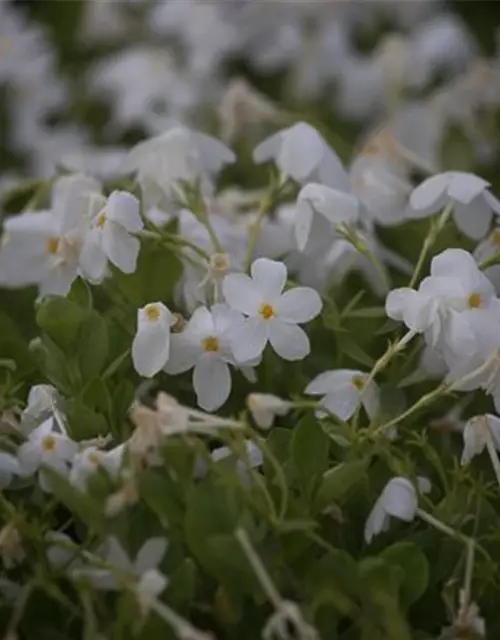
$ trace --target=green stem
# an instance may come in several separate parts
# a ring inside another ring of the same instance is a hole
[[[270,208],[270,199],[265,197],[262,201],[256,218],[250,226],[246,256],[244,264],[244,270],[249,272],[252,263],[256,245],[260,233],[262,222]]]
[[[409,288],[414,288],[420,276],[422,270],[430,252],[443,228],[444,228],[453,210],[453,202],[449,202],[445,207],[438,219],[432,221],[430,229],[424,241],[419,257],[409,284]]]

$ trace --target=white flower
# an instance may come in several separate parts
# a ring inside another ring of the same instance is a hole
[[[379,533],[388,529],[391,517],[397,518],[404,521],[409,522],[413,520],[416,514],[418,507],[418,497],[414,486],[407,478],[401,477],[395,477],[388,482],[374,506],[366,522],[364,536],[367,543],[370,543],[373,537]],[[430,482],[425,478],[418,478],[418,487],[420,493],[426,493],[430,491]]]
[[[478,240],[484,237],[488,231],[491,221],[493,212],[500,214],[500,202],[488,191],[489,183],[474,174],[462,172],[445,172],[429,178],[416,188],[410,196],[409,207],[407,214],[409,218],[420,218],[436,212],[449,202],[453,202],[453,216],[458,227],[466,236]]]
[[[241,481],[245,486],[249,486],[251,482],[251,475],[248,470],[262,466],[264,460],[262,452],[256,444],[250,440],[245,440],[244,444],[245,448],[245,458],[236,457],[236,466],[237,472]],[[235,452],[227,446],[223,446],[215,449],[211,452],[211,457],[214,463],[233,457]],[[202,460],[201,464],[198,468],[198,476],[203,476],[205,472],[205,467]]]
[[[282,293],[287,277],[287,270],[284,264],[264,258],[259,258],[251,265],[251,277],[244,274],[230,274],[223,280],[223,294],[230,307],[248,316],[242,326],[234,334],[232,348],[237,361],[246,362],[258,357],[263,352],[268,340],[279,356],[287,360],[301,360],[309,354],[310,346],[308,336],[297,324],[310,321],[320,313],[322,308],[321,298],[315,290],[307,287],[298,287]]]
[[[198,405],[207,411],[213,411],[222,406],[229,396],[231,385],[231,378],[228,364],[236,365],[231,346],[232,334],[243,324],[243,315],[223,304],[215,304],[210,311],[204,306],[197,308],[182,332],[173,334],[171,338],[171,347],[169,359],[164,368],[167,373],[176,374],[186,371],[194,367],[193,378],[193,384],[197,397]]]
[[[173,322],[173,315],[167,307],[160,302],[155,302],[146,305],[138,310],[137,319],[137,331],[132,344],[132,358],[135,369],[141,375],[145,377],[152,377],[161,370],[168,360],[170,351],[170,328]]]
[[[124,273],[134,273],[140,248],[139,239],[132,234],[139,231],[144,227],[139,212],[139,200],[129,193],[121,191],[114,191],[107,200],[102,196],[96,197],[92,204],[91,218],[90,222],[91,228],[86,237],[80,258],[80,264],[86,276],[95,281],[102,280],[105,274],[108,260]]]
[[[360,371],[346,369],[344,370],[334,370],[323,372],[310,382],[306,388],[305,393],[315,395],[324,395],[320,404],[343,421],[349,420],[361,404],[371,419],[376,415],[379,405],[379,390],[374,380],[368,383],[369,375]]]
[[[407,288],[396,289],[387,295],[386,306],[387,315],[394,320],[403,321],[410,330],[425,334],[427,345],[440,348],[449,367],[455,354],[472,355],[477,351],[478,332],[475,328],[480,326],[484,334],[488,320],[495,324],[500,316],[500,302],[496,296],[493,286],[486,276],[479,270],[472,256],[466,251],[459,249],[447,249],[433,259],[431,265],[431,275],[422,281],[417,291]]]
[[[0,251],[0,283],[5,286],[16,287],[37,284],[41,296],[51,294],[66,295],[79,271],[79,261],[81,248],[87,231],[87,216],[92,199],[100,192],[100,185],[92,179],[82,175],[73,175],[60,177],[53,185],[51,211],[29,212],[9,217],[4,224],[4,234]]]
[[[246,404],[256,424],[262,429],[268,429],[272,426],[276,416],[284,416],[289,412],[293,405],[291,402],[282,399],[272,394],[252,393],[246,397]]]
[[[500,418],[491,414],[487,414],[473,417],[466,422],[463,432],[464,447],[462,452],[461,465],[469,464],[473,457],[482,453],[486,446],[488,437],[487,430],[489,431],[492,440],[496,449],[500,452]]]
[[[299,250],[303,251],[306,246],[311,230],[315,213],[322,215],[331,225],[352,224],[357,221],[359,213],[359,203],[355,197],[343,191],[315,183],[310,183],[302,188],[298,196],[295,220],[295,236]]]
[[[483,262],[495,257],[500,260],[500,227],[496,226],[491,232],[476,248],[473,253],[474,257],[479,266]],[[484,274],[488,277],[495,287],[497,294],[500,293],[500,264],[495,264],[483,270]]]
[[[0,451],[0,489],[7,487],[10,483],[14,475],[20,475],[20,466],[17,458],[13,455],[3,451]]]
[[[41,384],[32,386],[28,394],[27,404],[21,416],[21,427],[26,436],[36,426],[42,421],[49,417],[53,413],[57,399],[57,390],[51,385]]]
[[[131,150],[122,167],[123,172],[135,173],[143,191],[146,209],[171,201],[176,195],[175,188],[180,181],[193,182],[201,178],[206,188],[210,188],[210,179],[215,176],[225,164],[234,162],[235,156],[231,150],[215,138],[183,127],[175,127],[158,136],[140,143]]]
[[[53,419],[49,418],[30,433],[27,441],[18,448],[18,457],[21,473],[28,476],[39,470],[39,480],[41,488],[46,492],[50,492],[50,482],[43,470],[42,466],[47,466],[64,476],[68,474],[69,466],[78,450],[78,444],[66,436],[53,430]]]
[[[392,162],[380,155],[362,154],[355,159],[350,168],[350,177],[352,193],[359,198],[365,206],[367,211],[378,224],[389,226],[403,223],[404,214],[412,188],[403,165]]]
[[[109,451],[103,451],[94,446],[88,447],[79,453],[74,457],[69,475],[69,482],[82,491],[86,491],[88,478],[99,469],[103,469],[112,477],[116,477],[119,471],[123,457],[125,445],[122,444]]]
[[[299,183],[303,184],[314,182],[327,185],[344,191],[348,191],[348,182],[347,175],[338,156],[334,153],[320,134],[311,126],[303,122],[299,122],[272,135],[259,144],[254,150],[253,158],[256,163],[261,163],[273,160],[281,172],[289,176]]]
[[[165,554],[168,545],[164,538],[158,537],[148,539],[139,550],[134,561],[131,560],[116,538],[110,536],[96,552],[96,555],[102,558],[115,570],[89,566],[76,569],[71,572],[72,577],[78,579],[83,578],[88,580],[96,589],[109,590],[120,590],[120,581],[118,576],[122,574],[127,578],[135,577],[139,583],[141,579],[147,572],[157,569]]]
[[[153,568],[146,571],[141,575],[136,588],[136,596],[142,615],[145,616],[148,614],[152,604],[164,590],[168,583],[167,578],[155,568]]]
[[[48,531],[45,535],[45,540],[48,545],[46,552],[47,559],[51,566],[58,569],[65,568],[69,570],[79,567],[81,565],[81,561],[78,555],[77,547],[71,537],[59,531]]]

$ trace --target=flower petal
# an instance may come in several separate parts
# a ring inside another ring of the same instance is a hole
[[[109,260],[118,268],[125,273],[133,273],[136,268],[136,263],[140,248],[140,241],[136,238],[132,236],[119,224],[110,222],[103,233],[102,246]]]
[[[345,386],[335,390],[327,394],[322,401],[322,405],[341,420],[345,421],[350,419],[359,405],[360,401],[359,394],[353,385],[349,383]]]
[[[330,393],[330,392],[351,384],[353,376],[358,375],[363,375],[363,373],[356,370],[341,369],[335,370],[326,371],[320,374],[309,383],[305,391],[306,394],[319,395]]]
[[[245,363],[259,357],[264,349],[268,339],[268,330],[267,326],[270,321],[266,321],[258,316],[247,318],[244,322],[231,336],[231,345],[236,362]]]
[[[147,540],[140,549],[137,554],[134,565],[136,571],[139,576],[148,570],[156,568],[161,562],[167,550],[167,542],[165,538],[161,537],[154,537]]]
[[[265,302],[274,302],[280,295],[286,282],[287,276],[287,267],[281,262],[272,260],[265,258],[259,258],[252,263],[251,268],[251,275],[261,295]]]
[[[307,287],[297,287],[287,291],[281,296],[276,304],[276,310],[280,320],[293,323],[304,323],[309,321],[316,317],[322,310],[322,303],[321,298],[315,289]]]
[[[172,334],[170,340],[170,351],[167,363],[163,368],[166,373],[173,375],[182,373],[190,369],[195,365],[202,353],[202,348],[199,339],[185,331],[179,334]]]
[[[414,487],[408,479],[400,477],[395,477],[386,486],[382,494],[383,502],[386,513],[392,516],[408,522],[414,519],[418,504],[417,495]]]
[[[229,396],[231,387],[231,378],[228,365],[217,357],[205,355],[197,363],[194,370],[193,383],[197,396],[197,401],[199,406],[206,411],[214,411],[221,407],[225,402]]]
[[[431,177],[426,180],[415,189],[410,196],[409,202],[411,210],[409,213],[410,217],[418,217],[418,212],[427,213],[437,211],[442,205],[444,201],[444,196],[450,181],[449,173],[442,173]]]
[[[108,262],[108,258],[103,250],[96,241],[95,234],[91,231],[86,238],[81,251],[79,259],[79,264],[84,276],[89,279],[95,282],[101,281],[105,277]]]
[[[283,359],[292,361],[304,359],[310,352],[310,344],[307,334],[297,325],[283,322],[277,319],[268,321],[269,340],[276,353]]]
[[[170,347],[170,331],[165,329],[160,323],[150,323],[141,325],[134,338],[132,345],[132,358],[134,367],[139,374],[145,377],[152,377],[162,369],[166,363],[169,357]]]
[[[304,251],[305,248],[310,235],[314,216],[314,212],[310,202],[306,201],[299,201],[297,204],[294,222],[294,229],[297,246],[300,251]]]
[[[461,232],[468,237],[474,240],[481,240],[488,233],[493,215],[490,207],[482,196],[479,196],[468,204],[457,203],[454,207],[453,216],[456,223]]]
[[[487,188],[490,186],[488,182],[473,174],[465,172],[451,172],[451,179],[448,188],[448,194],[450,198],[464,204],[469,204]]]
[[[109,220],[118,223],[129,232],[135,232],[140,231],[143,227],[143,222],[140,216],[140,205],[138,199],[130,193],[123,191],[113,191],[109,197],[106,209],[106,215]]]
[[[251,278],[244,274],[229,274],[224,279],[222,285],[222,291],[228,305],[234,309],[247,315],[252,316],[256,314],[262,301],[262,296],[255,283]]]

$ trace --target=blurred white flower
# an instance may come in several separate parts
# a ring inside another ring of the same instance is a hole
[[[230,274],[223,280],[223,294],[229,306],[247,316],[243,324],[233,334],[233,352],[238,362],[247,362],[260,356],[269,340],[277,355],[287,360],[300,360],[307,356],[311,350],[307,334],[297,325],[310,321],[321,312],[322,302],[318,293],[309,287],[298,287],[282,293],[287,277],[287,270],[284,264],[264,258],[259,258],[251,265],[251,278],[245,274]]]
[[[323,138],[313,127],[303,122],[299,122],[290,127],[277,132],[262,142],[254,149],[253,158],[257,164],[273,160],[280,171],[301,184],[315,182],[345,191],[349,190],[347,175],[340,160]]]
[[[496,450],[500,453],[500,418],[494,415],[487,414],[473,417],[469,419],[464,426],[463,435],[464,444],[461,461],[462,465],[468,464],[476,455],[480,455],[486,447],[488,436],[488,430]]]
[[[140,143],[130,151],[122,166],[122,172],[135,174],[141,186],[146,209],[167,203],[167,206],[179,196],[180,180],[191,183],[200,179],[205,190],[211,191],[211,181],[219,172],[224,165],[235,161],[235,154],[220,141],[208,135],[184,127],[176,126],[160,135]]]
[[[370,418],[375,417],[379,407],[379,389],[374,381],[369,382],[369,375],[358,370],[340,369],[338,370],[326,371],[320,374],[306,386],[305,393],[313,395],[323,395],[321,405],[344,421],[349,420],[361,404]]]
[[[500,214],[500,201],[489,192],[490,183],[475,175],[470,173],[450,171],[433,176],[427,179],[413,191],[410,197],[407,213],[408,218],[421,218],[437,212],[449,203],[453,203],[453,217],[459,229],[467,236],[476,240],[483,238],[488,232],[491,222],[493,213]]]
[[[19,475],[21,471],[20,470],[20,466],[17,458],[13,455],[4,451],[0,451],[0,489],[7,487],[10,483],[14,475]]]
[[[282,399],[272,394],[258,393],[250,393],[246,399],[246,405],[250,412],[255,423],[262,429],[268,429],[272,426],[276,416],[284,416],[293,408],[293,403]]]
[[[298,247],[301,252],[305,249],[311,230],[315,213],[324,217],[333,226],[345,224],[350,225],[357,222],[359,214],[359,204],[357,199],[351,194],[316,183],[310,183],[302,188],[298,196],[295,220],[295,235]]]
[[[388,529],[391,517],[395,518],[408,522],[412,521],[415,517],[418,507],[418,496],[414,486],[407,478],[401,477],[395,477],[388,482],[374,506],[366,522],[364,536],[367,543],[370,543],[374,536]],[[418,488],[420,493],[427,493],[431,489],[429,481],[425,478],[418,478]]]
[[[50,481],[43,469],[44,465],[64,476],[69,474],[69,466],[78,451],[78,444],[65,435],[54,431],[52,418],[51,417],[30,433],[27,441],[20,446],[17,452],[21,475],[32,475],[39,470],[39,484],[43,491],[50,492]]]
[[[69,480],[72,485],[82,491],[86,491],[88,478],[99,469],[105,470],[108,475],[112,477],[116,477],[120,469],[126,445],[122,444],[109,451],[103,451],[94,446],[87,447],[82,451],[76,454],[73,459],[71,469],[69,475]]]

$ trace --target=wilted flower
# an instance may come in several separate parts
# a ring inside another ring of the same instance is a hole
[[[246,399],[246,404],[257,426],[263,429],[268,429],[272,426],[276,416],[285,416],[291,409],[294,404],[271,394],[257,393],[250,393]]]

